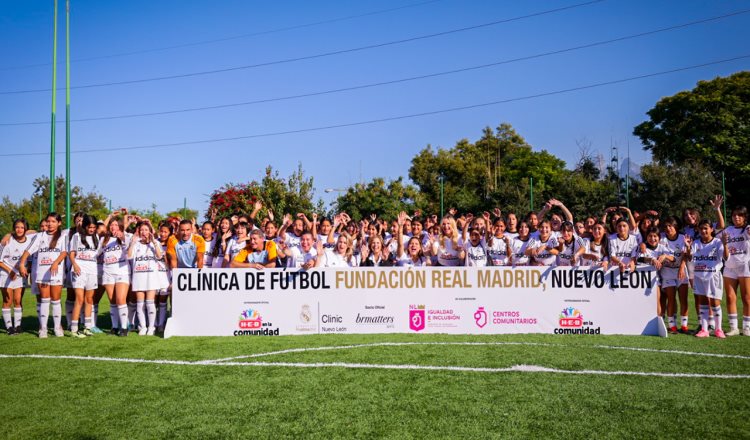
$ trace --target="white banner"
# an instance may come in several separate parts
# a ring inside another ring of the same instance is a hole
[[[265,336],[326,333],[420,333],[487,334],[537,333],[586,335],[599,334],[655,335],[665,332],[656,315],[656,273],[650,266],[622,274],[617,269],[606,272],[586,268],[510,267],[475,268],[471,267],[441,268],[373,268],[302,270],[270,269],[176,269],[173,274],[173,313],[167,324],[165,336]]]

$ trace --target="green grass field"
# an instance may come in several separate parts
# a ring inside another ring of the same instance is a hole
[[[399,335],[331,335],[223,338],[176,338],[96,336],[84,339],[62,338],[37,339],[35,330],[12,338],[0,333],[0,367],[4,373],[0,391],[0,421],[5,439],[60,438],[366,438],[379,437],[402,438],[749,438],[750,337],[702,340],[686,335],[659,337],[519,335],[501,336]],[[36,329],[32,296],[26,295],[27,329]],[[557,370],[553,371],[502,371],[520,364]],[[280,350],[343,347],[271,354]],[[10,357],[6,355],[49,355],[45,358]],[[200,362],[252,355],[230,361],[204,363]],[[621,374],[606,375],[602,372],[638,372],[644,375]],[[148,361],[187,361],[180,364]],[[432,369],[414,369],[410,366],[436,367]],[[109,310],[105,298],[100,310]],[[59,358],[53,356],[77,356],[85,358]],[[738,375],[729,379],[716,375]]]

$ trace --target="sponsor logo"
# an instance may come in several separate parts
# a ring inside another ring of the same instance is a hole
[[[313,317],[311,309],[308,304],[301,305],[300,311],[298,315],[299,323],[296,327],[297,332],[317,332],[317,326],[313,321]]]
[[[485,307],[479,307],[475,313],[474,312],[474,317],[475,323],[479,328],[483,328],[487,324],[488,320],[488,315],[484,308]]]
[[[427,327],[432,328],[449,328],[458,327],[458,323],[461,319],[461,316],[455,313],[454,309],[427,309]]]
[[[561,311],[558,318],[559,327],[554,329],[554,334],[600,334],[600,327],[593,328],[593,322],[585,319],[582,311],[574,307],[568,306]]]
[[[355,325],[360,326],[375,327],[394,328],[395,317],[384,313],[386,307],[383,305],[365,305],[364,310],[358,312],[354,321]]]
[[[347,327],[343,325],[345,321],[341,315],[333,314],[323,314],[320,318],[321,325],[320,329],[322,333],[339,333],[347,331]]]
[[[264,321],[259,311],[251,308],[242,311],[239,317],[238,324],[239,330],[235,330],[233,334],[235,336],[275,336],[279,335],[279,328],[273,328],[272,322]]]
[[[424,305],[409,305],[409,328],[414,331],[420,331],[424,329],[426,324],[426,318],[425,320],[426,313]]]

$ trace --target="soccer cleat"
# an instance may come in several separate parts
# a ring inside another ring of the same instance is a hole
[[[95,326],[90,329],[90,331],[94,334],[100,334],[104,333],[101,329]]]
[[[111,335],[115,336],[119,336],[119,329],[117,328],[111,328],[110,333]]]
[[[147,328],[145,327],[141,327],[138,332],[138,335],[141,336],[145,336],[147,333]]]
[[[699,332],[695,333],[695,337],[700,338],[708,338],[709,336],[709,332],[706,330],[701,329]]]
[[[21,326],[19,325],[20,326],[16,326],[15,330],[15,334],[18,335],[22,334],[23,332],[23,330]]]
[[[127,337],[129,331],[126,329],[120,329],[119,332],[118,336],[121,337]]]
[[[84,336],[93,336],[94,334],[92,330],[91,329],[85,328],[82,332]]]
[[[714,336],[721,339],[725,339],[727,337],[721,328],[717,328],[714,332]]]
[[[64,332],[62,327],[56,327],[54,330],[54,335],[57,337],[64,337]]]
[[[677,334],[678,332],[678,330],[676,326],[671,326],[669,329],[669,333],[672,334]]]
[[[79,338],[84,338],[86,337],[81,330],[76,332],[72,332],[71,335],[72,337]]]
[[[679,332],[683,334],[689,334],[690,332],[688,326],[681,326]]]
[[[155,328],[153,327],[148,327],[146,335],[149,336],[154,336],[155,332]]]
[[[40,328],[38,335],[39,338],[47,338],[48,336],[48,330],[45,328],[41,329]]]
[[[740,334],[740,330],[737,328],[732,328],[727,332],[724,334],[727,336],[736,336]]]
[[[15,329],[14,327],[11,327],[7,328],[7,335],[9,336],[13,336],[15,333]]]

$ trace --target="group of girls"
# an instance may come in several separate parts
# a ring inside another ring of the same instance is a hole
[[[452,208],[445,217],[400,214],[389,222],[374,215],[356,222],[346,213],[335,214],[331,219],[286,214],[278,227],[272,217],[257,221],[260,201],[249,216],[240,214],[192,226],[206,243],[203,267],[248,267],[243,259],[262,253],[269,261],[252,260],[254,268],[284,266],[308,269],[325,267],[522,266],[586,266],[594,270],[634,271],[637,264],[653,266],[658,272],[658,314],[667,318],[669,331],[688,333],[688,285],[693,288],[700,325],[694,333],[697,337],[736,335],[750,335],[750,231],[747,208],[740,206],[731,211],[732,226],[726,227],[721,212],[721,197],[711,200],[717,223],[700,219],[699,210],[685,209],[682,220],[671,216],[662,220],[654,210],[635,214],[625,207],[607,208],[601,218],[589,217],[577,223],[563,203],[552,198],[539,212],[531,212],[522,218],[496,209],[476,216],[470,213],[460,215]],[[169,263],[165,259],[166,247],[181,219],[169,218],[155,231],[149,221],[117,212],[98,224],[91,216],[76,216],[76,227],[63,232],[59,216],[50,213],[37,233],[32,233],[24,221],[18,220],[0,252],[0,282],[3,287],[3,314],[9,335],[20,331],[21,297],[29,260],[32,288],[38,294],[40,337],[46,337],[49,309],[51,305],[55,335],[62,335],[60,299],[63,285],[68,287],[68,322],[74,335],[83,337],[96,332],[96,306],[105,291],[109,295],[113,332],[126,336],[137,318],[139,333],[149,335],[164,327],[169,291]],[[726,292],[729,332],[723,333],[721,301]],[[737,292],[741,292],[744,314],[740,331],[737,312]],[[81,310],[85,327],[78,331]]]
[[[97,327],[98,304],[105,292],[109,299],[113,335],[126,336],[136,325],[140,335],[154,335],[158,329],[162,331],[166,320],[166,306],[169,287],[168,269],[164,256],[164,249],[172,232],[171,224],[161,224],[158,235],[148,220],[129,215],[123,210],[109,215],[105,221],[99,222],[92,216],[82,213],[75,214],[73,228],[63,230],[61,217],[53,211],[42,221],[38,231],[29,230],[27,222],[22,219],[15,220],[12,233],[2,239],[0,254],[0,284],[3,294],[3,317],[9,335],[22,333],[22,296],[28,280],[37,299],[37,313],[39,321],[39,338],[47,338],[49,316],[51,307],[54,336],[64,337],[61,300],[63,288],[67,288],[66,305],[66,323],[71,336],[82,338],[103,332]],[[156,296],[160,297],[158,314],[156,308]],[[135,223],[132,234],[127,228]],[[11,305],[14,315],[11,321]]]

